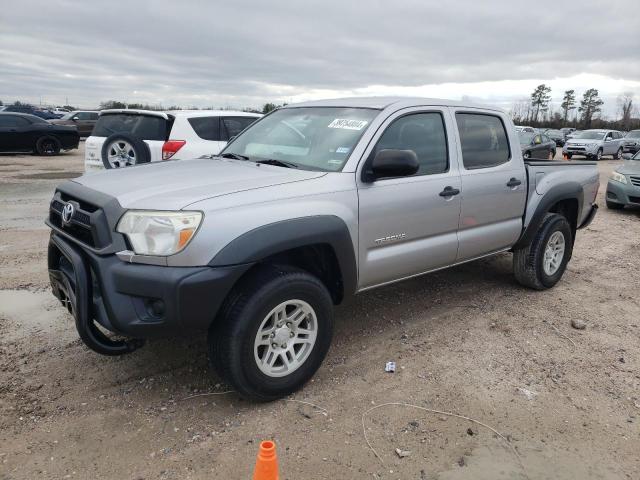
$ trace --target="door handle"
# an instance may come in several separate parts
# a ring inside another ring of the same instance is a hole
[[[521,185],[522,182],[514,177],[512,177],[506,185],[507,186],[510,188],[512,188]]]
[[[450,186],[446,186],[443,191],[439,193],[439,196],[444,197],[448,197],[457,195],[460,193],[460,189],[454,188]]]

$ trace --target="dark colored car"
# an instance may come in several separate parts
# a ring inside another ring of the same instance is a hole
[[[522,153],[524,159],[540,159],[551,160],[555,157],[556,149],[556,143],[545,134],[525,132],[519,132],[519,136]]]
[[[545,131],[544,130],[544,134],[548,136],[551,140],[555,141],[556,146],[562,147],[564,145],[565,141],[565,133],[561,130],[549,129]]]
[[[42,155],[56,155],[62,150],[68,150],[78,148],[80,137],[76,127],[58,125],[54,125],[39,117],[32,115],[2,111],[0,115],[0,152],[33,152]]]
[[[53,124],[60,125],[76,126],[81,137],[86,137],[90,136],[97,121],[98,120],[99,112],[95,111],[74,111],[66,114],[61,118],[49,121]]]
[[[28,105],[10,105],[5,107],[2,111],[6,113],[22,113],[27,114],[34,115],[41,118],[45,120],[50,120],[59,118],[59,116],[48,110],[38,109],[32,106]]]
[[[634,154],[640,150],[640,130],[633,130],[628,132],[624,138],[623,145],[623,153],[630,153]]]

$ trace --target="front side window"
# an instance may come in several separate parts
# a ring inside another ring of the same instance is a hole
[[[504,125],[499,117],[487,114],[463,113],[456,113],[456,120],[460,136],[464,168],[468,170],[492,167],[507,163],[510,159],[510,151],[508,143],[508,139]]]
[[[289,163],[298,168],[323,171],[340,171],[359,140],[379,111],[375,109],[335,107],[301,107],[280,109],[252,124],[225,148],[221,154],[234,154],[244,156],[256,161],[273,160]]]
[[[441,113],[417,113],[403,116],[395,120],[385,131],[378,141],[371,155],[375,155],[378,151],[386,149],[413,150],[416,154],[419,164],[419,171],[414,175],[423,175],[443,173],[449,169],[447,142],[443,119]]]

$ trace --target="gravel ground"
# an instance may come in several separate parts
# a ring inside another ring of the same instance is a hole
[[[46,251],[48,232],[43,223],[55,184],[82,171],[82,150],[52,158],[0,155],[0,479],[70,478],[161,479],[250,478],[260,439],[276,439],[282,479],[535,479],[640,478],[640,301],[640,210],[610,211],[602,207],[591,226],[579,233],[572,261],[562,281],[551,291],[535,292],[517,286],[511,272],[511,254],[504,254],[362,294],[338,307],[335,337],[329,356],[311,383],[290,399],[255,405],[237,397],[209,370],[203,337],[152,342],[128,357],[108,358],[92,353],[80,343],[69,316],[47,290]],[[617,162],[601,161],[600,206],[607,176]],[[385,361],[397,362],[396,374],[384,373]],[[572,320],[586,323],[584,331],[571,328]]]

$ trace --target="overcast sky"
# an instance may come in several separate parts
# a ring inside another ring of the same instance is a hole
[[[598,88],[605,102],[605,114],[615,116],[617,94],[632,91],[640,105],[640,0],[517,1],[513,0],[394,0],[304,0],[165,1],[111,0],[3,0],[0,12],[0,101],[22,100],[52,104],[71,103],[89,108],[109,99],[165,105],[257,107],[267,102],[292,102],[309,99],[359,95],[413,95],[458,99],[464,96],[508,108],[519,99],[526,98],[538,83],[549,83],[556,108],[565,89]]]

